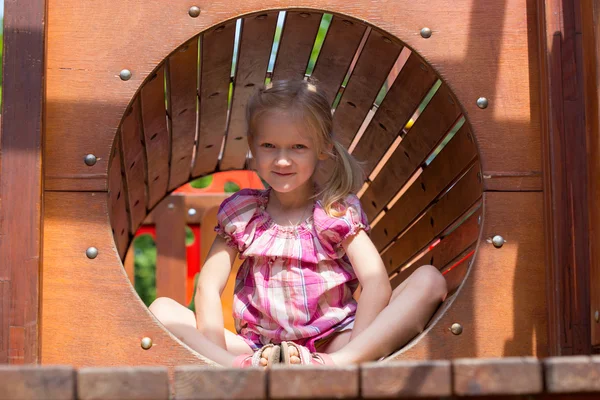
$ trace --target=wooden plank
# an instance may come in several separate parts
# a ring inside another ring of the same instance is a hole
[[[2,322],[1,330],[3,339],[0,363],[34,364],[39,361],[39,294],[42,223],[42,148],[43,138],[42,117],[44,90],[46,1],[42,0],[28,1],[10,0],[5,3],[3,66],[2,122],[0,136],[0,260],[0,281],[9,282],[10,294],[2,297],[2,310],[9,308],[9,315],[1,318]],[[10,328],[33,330],[33,334],[17,344],[11,337]]]
[[[167,368],[163,367],[126,367],[114,368],[96,367],[94,368],[83,368],[78,371],[77,378],[77,399],[84,400],[120,399],[141,400],[169,400],[169,382]]]
[[[146,214],[147,204],[147,178],[146,156],[144,147],[142,143],[143,135],[141,122],[140,105],[139,98],[135,97],[130,110],[126,115],[121,128],[121,142],[122,166],[125,177],[127,201],[130,219],[130,231],[133,235],[142,222]]]
[[[198,399],[207,400],[228,399],[237,400],[266,399],[267,373],[264,369],[252,368],[254,369],[217,369],[209,367],[183,366],[175,368],[174,390],[175,388],[175,398],[179,400],[194,400]]]
[[[482,232],[475,259],[463,285],[452,299],[447,301],[447,309],[430,326],[423,335],[418,336],[402,350],[393,355],[390,359],[449,359],[467,357],[487,358],[492,357],[531,356],[542,358],[548,354],[546,301],[544,285],[530,284],[534,282],[544,282],[545,272],[542,206],[544,194],[537,192],[514,192],[508,193],[493,192],[484,194],[484,212]],[[507,242],[500,248],[496,248],[486,240],[498,234],[502,235]],[[449,329],[454,322],[463,326],[463,333],[455,336]]]
[[[128,278],[132,285],[135,287],[135,251],[134,246],[132,241],[132,243],[127,250],[126,254],[123,260],[123,265]]]
[[[123,258],[129,244],[130,238],[130,218],[126,203],[127,192],[125,190],[123,180],[121,149],[121,136],[119,133],[115,139],[115,143],[111,157],[109,169],[109,213],[112,230],[113,235],[119,256]]]
[[[544,389],[543,384],[542,367],[539,361],[532,357],[516,357],[500,359],[457,359],[452,361],[453,375],[453,385],[454,393],[460,396],[482,396],[505,395],[530,395],[542,393]]]
[[[415,171],[417,167],[421,166],[443,137],[449,131],[460,115],[460,109],[450,90],[446,85],[442,84],[426,108],[409,131],[365,193],[361,198],[364,209],[369,219],[374,218],[389,202]],[[394,185],[389,185],[390,180],[397,183]]]
[[[530,171],[514,175],[506,174],[495,174],[494,171],[488,171],[483,177],[484,191],[543,191],[543,179],[541,171]]]
[[[373,228],[371,234],[372,241],[380,251],[384,248],[419,215],[421,211],[437,198],[475,159],[477,152],[472,135],[467,125],[463,125],[446,146],[430,164],[424,168],[423,172],[419,177],[377,224]]]
[[[0,311],[1,309],[0,319],[3,328],[0,331],[0,360],[5,360],[2,362],[7,363],[9,352],[10,343],[9,342],[10,313],[11,299],[11,293],[10,280],[2,280],[0,283]]]
[[[388,272],[393,271],[404,263],[427,245],[472,206],[481,196],[481,184],[477,177],[480,170],[478,165],[473,165],[449,192],[445,193],[443,197],[425,212],[421,218],[413,225],[387,250],[381,255]],[[463,250],[457,248],[457,253]]]
[[[452,395],[452,383],[451,362],[447,360],[437,360],[433,361],[408,361],[392,363],[366,363],[361,365],[361,398],[421,398],[448,397]]]
[[[45,364],[67,364],[78,368],[86,366],[157,365],[172,367],[176,365],[201,364],[216,365],[183,345],[156,320],[137,296],[126,275],[114,246],[108,222],[107,198],[102,193],[88,192],[47,192],[44,201],[44,257],[42,268],[42,301],[44,308],[41,318],[41,358]],[[89,246],[95,246],[99,252],[96,259],[88,259],[84,253]],[[155,345],[149,350],[143,350],[140,344],[143,337],[150,337]],[[101,351],[81,351],[101,342]]]
[[[206,211],[213,207],[218,206],[228,197],[231,196],[231,193],[219,193],[201,194],[195,195],[174,193],[164,198],[163,202],[169,202],[174,197],[183,197],[185,209],[187,210],[186,215],[186,224],[198,224],[202,221]],[[159,207],[154,208],[144,220],[144,225],[151,225],[155,224],[155,214],[159,211]],[[192,214],[188,213],[190,209],[194,209],[196,212]]]
[[[304,78],[308,63],[323,14],[315,11],[287,11],[284,26],[274,67],[272,80],[299,80]]]
[[[170,119],[171,139],[170,171],[168,187],[168,191],[174,190],[189,180],[196,132],[196,112],[198,92],[198,37],[194,37],[178,49],[168,58],[167,69],[167,88],[168,114]]]
[[[325,39],[311,75],[311,79],[317,82],[319,87],[325,94],[331,105],[332,104],[341,86],[355,54],[365,33],[367,26],[363,23],[357,20],[344,16],[333,15]]]
[[[181,305],[186,305],[186,290],[187,272],[185,216],[187,211],[184,205],[184,199],[180,196],[172,196],[168,202],[162,202],[157,208],[159,209],[155,215],[156,233],[157,262],[156,267],[156,283],[157,297],[168,297],[178,301]]]
[[[237,68],[234,83],[231,111],[223,157],[219,165],[219,170],[241,169],[245,166],[248,149],[246,134],[246,108],[249,98],[259,87],[263,86],[266,74],[278,17],[278,12],[268,12],[242,19],[242,25],[237,64]]]
[[[573,393],[600,392],[600,357],[596,356],[591,357],[587,356],[578,356],[574,357],[551,357],[543,361],[544,365],[546,386],[549,393]]]
[[[201,82],[199,93],[200,103],[199,130],[195,162],[192,175],[196,177],[214,172],[217,166],[227,123],[228,99],[231,76],[231,70],[236,24],[235,19],[203,34],[202,39]]]
[[[315,367],[308,366],[291,368],[280,365],[274,365],[270,371],[268,382],[268,388],[269,398],[276,399],[299,399],[326,398],[348,398],[353,399],[359,397],[359,370],[357,366]]]
[[[359,160],[365,163],[363,167],[366,175],[369,176],[377,164],[405,126],[437,79],[435,73],[418,55],[412,52],[375,114],[357,145],[352,154]]]
[[[454,293],[462,283],[474,258],[474,254],[476,249],[476,244],[473,244],[452,261],[448,265],[442,272],[446,280],[448,293]]]
[[[170,140],[167,125],[167,118],[165,106],[164,71],[164,66],[161,66],[145,85],[141,88],[141,103],[144,140],[148,169],[148,208],[151,209],[164,197],[167,191],[169,176],[169,166]]]
[[[337,138],[345,147],[349,147],[353,139],[375,101],[378,94],[390,71],[398,57],[403,46],[395,40],[380,32],[373,29],[370,33],[342,96],[334,115],[334,124],[333,129]]]
[[[12,366],[2,365],[0,368],[0,393],[3,399],[20,400],[38,399],[43,400],[75,400],[76,397],[75,388],[76,373],[72,366],[46,366],[42,368],[38,366]]]

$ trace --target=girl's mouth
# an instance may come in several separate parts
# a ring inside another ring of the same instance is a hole
[[[273,173],[279,176],[285,177],[286,176],[290,176],[294,174],[292,173],[282,173],[274,171],[273,172]]]

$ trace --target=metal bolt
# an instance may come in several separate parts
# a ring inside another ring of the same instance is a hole
[[[132,76],[132,75],[131,71],[127,69],[123,69],[120,73],[119,75],[122,81],[128,81]]]
[[[86,251],[86,256],[90,259],[95,259],[98,255],[98,249],[94,247],[89,247]]]
[[[141,341],[141,347],[146,350],[148,350],[152,347],[153,343],[152,344],[152,339],[148,337],[144,337]]]
[[[432,33],[431,29],[427,27],[425,27],[421,29],[420,33],[423,38],[427,38],[426,39],[431,37]]]
[[[168,209],[170,210],[174,210],[175,208],[175,207],[174,203],[169,203],[167,206]]]
[[[195,216],[197,213],[196,209],[192,208],[191,207],[188,211],[188,215],[191,216]]]
[[[487,98],[483,97],[481,97],[477,99],[477,106],[482,109],[483,109],[487,108],[489,103]]]
[[[481,225],[482,220],[482,216],[480,214],[478,217],[478,225]]]
[[[600,321],[600,311],[596,310],[594,314],[594,318],[596,323],[599,323]]]
[[[502,236],[498,235],[495,235],[492,239],[492,244],[497,248],[501,248],[505,242],[505,241]]]
[[[462,326],[458,323],[454,323],[454,325],[453,323],[450,329],[451,331],[454,335],[460,335],[463,331],[463,330]]]
[[[192,6],[188,11],[189,16],[193,18],[197,18],[200,14],[201,11],[199,7],[195,6]]]
[[[92,154],[89,154],[85,156],[84,161],[86,165],[91,166],[95,165],[97,161],[97,160],[96,156]]]

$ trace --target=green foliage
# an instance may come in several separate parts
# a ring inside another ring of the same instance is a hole
[[[134,258],[135,272],[135,289],[143,302],[148,306],[156,299],[156,257],[157,259],[156,245],[151,235],[147,234],[136,237],[133,242],[135,259]]]

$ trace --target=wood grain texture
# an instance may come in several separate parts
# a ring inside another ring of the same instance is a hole
[[[512,357],[501,359],[457,359],[452,361],[453,373],[453,387],[454,393],[461,396],[502,395],[529,395],[542,393],[544,389],[542,367],[538,360],[532,357]]]
[[[142,222],[147,212],[147,164],[145,150],[143,143],[143,137],[139,97],[135,97],[131,109],[127,112],[121,128],[121,146],[122,166],[125,177],[126,189],[126,196],[130,220],[130,231],[133,235]]]
[[[277,55],[273,71],[273,80],[300,80],[304,78],[307,67],[317,34],[322,17],[322,13],[314,11],[288,11],[286,14],[284,25]]]
[[[124,184],[124,174],[122,171],[122,153],[121,136],[119,133],[115,139],[115,144],[111,157],[109,169],[109,214],[112,231],[118,253],[122,259],[125,255],[130,239],[130,218],[126,200],[127,194]]]
[[[473,264],[464,282],[446,311],[436,319],[424,333],[416,338],[403,349],[389,359],[448,359],[466,357],[546,356],[548,352],[547,323],[544,281],[545,274],[542,208],[543,194],[534,192],[498,193],[484,193],[484,212],[482,234]],[[499,233],[507,240],[501,249],[497,249],[486,240]],[[452,334],[449,329],[453,323],[460,323],[463,328],[462,334],[457,336]]]
[[[104,3],[102,7],[89,4],[49,0],[46,130],[48,134],[45,174],[49,190],[68,189],[106,190],[107,161],[113,138],[126,107],[141,84],[173,50],[200,32],[229,19],[266,9],[293,7],[321,9],[323,5],[315,0],[302,0],[291,3],[287,0],[234,2],[220,1],[216,3],[203,0],[196,4],[203,10],[200,18],[190,18],[187,13],[189,5],[181,0],[165,3],[142,4],[134,0]],[[480,148],[483,170],[515,173],[541,170],[539,123],[538,45],[537,16],[533,1],[524,2],[504,1],[489,5],[472,1],[420,0],[408,3],[388,0],[378,3],[378,7],[365,7],[359,0],[333,2],[328,9],[371,24],[402,41],[424,58],[452,89],[468,116]],[[436,21],[433,36],[425,41],[418,33],[430,21]],[[95,153],[101,160],[92,168],[82,165],[82,155]],[[483,94],[490,99],[490,108],[480,111],[474,101]],[[125,66],[134,73],[128,82],[120,81],[118,74]],[[113,9],[128,9],[115,20]],[[88,140],[81,140],[81,132],[86,132]]]
[[[167,368],[163,367],[131,367],[109,368],[95,367],[97,368],[83,368],[78,371],[77,376],[77,399],[84,400],[124,399],[133,400],[169,400],[169,385]]]
[[[361,398],[392,398],[437,397],[450,396],[452,392],[452,378],[450,361],[404,361],[391,364],[373,363],[368,363],[361,365]]]
[[[600,391],[600,356],[578,356],[576,357],[554,357],[544,360],[544,365],[546,388],[549,393],[569,393],[574,392],[579,393]]]
[[[381,88],[398,57],[403,46],[397,41],[383,33],[376,30],[371,30],[344,91],[334,115],[333,124],[333,130],[337,140],[345,146],[349,147],[358,130],[372,107]]]
[[[202,34],[201,48],[201,81],[199,94],[200,108],[198,141],[192,176],[195,177],[211,173],[216,169],[225,133],[228,113],[228,100],[231,77],[231,69],[236,25],[236,21],[230,21]]]
[[[93,366],[144,365],[158,365],[169,366],[193,364],[214,364],[181,343],[165,330],[151,314],[136,294],[128,279],[114,246],[108,222],[107,198],[105,193],[92,193],[47,192],[45,196],[44,235],[44,259],[43,263],[41,335],[44,339],[41,348],[41,359],[43,364],[68,364],[77,367]],[[99,256],[91,261],[85,255],[86,248],[92,245],[99,249]],[[140,344],[143,337],[150,337],[155,345],[149,350],[142,349]]]
[[[237,67],[235,74],[232,103],[223,157],[219,164],[219,170],[238,169],[244,168],[248,151],[246,117],[246,107],[250,96],[264,84],[278,17],[278,12],[268,12],[242,19],[241,35],[238,54]]]
[[[408,122],[436,80],[435,72],[423,62],[417,54],[412,53],[408,59],[380,105],[352,154],[360,161],[365,163],[363,167],[366,175],[369,176],[377,164]]]
[[[276,365],[270,370],[268,382],[268,392],[269,398],[276,399],[298,399],[321,398],[356,398],[359,394],[359,370],[357,366],[335,367],[330,367],[318,366],[314,367],[308,366],[288,367]]]
[[[169,175],[170,139],[167,124],[167,118],[165,101],[164,74],[164,66],[163,64],[142,88],[140,93],[141,101],[142,117],[145,151],[146,151],[148,184],[148,209],[152,209],[165,195],[167,190]]]
[[[173,193],[162,199],[163,202],[167,203],[176,197],[183,197],[184,206],[186,210],[194,209],[196,213],[192,215],[187,211],[185,217],[187,224],[200,224],[202,221],[206,212],[214,207],[218,207],[227,197],[231,196],[231,193],[215,193],[191,195],[187,193],[184,195],[180,193]],[[163,212],[165,209],[157,206],[150,212],[144,221],[144,225],[151,225],[155,224],[157,213]]]
[[[446,85],[442,84],[426,108],[400,143],[390,158],[361,198],[365,212],[370,219],[375,217],[387,204],[409,179],[418,167],[422,165],[436,146],[449,131],[460,116],[459,106]],[[390,181],[395,181],[396,185],[389,185]]]
[[[14,366],[2,365],[0,368],[0,395],[3,399],[20,400],[40,399],[41,400],[74,400],[76,397],[76,371],[71,366],[55,366],[40,368],[37,366]]]
[[[186,306],[186,298],[187,264],[186,251],[186,220],[185,216],[187,212],[182,196],[171,196],[168,201],[162,201],[158,207],[162,210],[157,210],[155,222],[156,228],[156,249],[157,253],[156,268],[156,297],[168,297]]]
[[[170,123],[171,146],[170,165],[170,173],[168,187],[168,191],[172,191],[188,181],[191,171],[193,150],[195,145],[198,89],[198,37],[194,37],[170,55],[167,65],[167,96],[168,112]]]
[[[218,369],[207,367],[184,366],[176,368],[174,381],[175,399],[180,400],[214,400],[227,398],[238,400],[265,399],[267,395],[267,372],[258,368],[246,369]]]
[[[39,295],[43,207],[42,202],[43,182],[42,169],[43,123],[42,119],[44,91],[46,0],[25,1],[10,0],[5,3],[3,66],[2,122],[0,136],[0,261],[0,280],[9,284],[2,289],[10,289],[10,293],[3,292],[1,309],[10,311],[8,315],[1,318],[2,341],[0,355],[0,363],[33,364],[39,362]]]
[[[359,21],[343,16],[334,15],[331,21],[320,52],[313,70],[311,77],[325,94],[331,105],[332,104],[343,82],[345,76],[367,28],[365,24]]]

